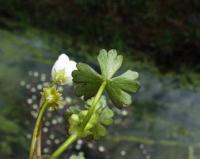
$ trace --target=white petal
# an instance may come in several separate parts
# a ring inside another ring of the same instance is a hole
[[[68,78],[68,83],[67,81],[68,85],[72,85],[73,84],[72,79],[72,72],[77,69],[76,66],[77,63],[74,61],[69,61],[69,63],[67,65],[67,69],[65,70]]]
[[[69,61],[69,59],[67,55],[65,54],[61,54],[58,58],[54,65],[53,64],[52,70],[52,74],[59,71],[60,70],[66,69],[67,66],[66,66]]]
[[[67,67],[66,72],[68,76],[72,76],[72,72],[77,69],[76,66],[77,63],[74,61],[69,61],[67,65]]]
[[[63,61],[68,62],[69,60],[69,58],[66,54],[62,53],[58,58],[59,61]]]
[[[66,82],[63,84],[72,84],[72,73],[76,68],[76,62],[68,59],[70,58],[65,54],[61,54],[58,58],[54,65],[53,64],[51,75],[52,75],[52,79],[55,80],[56,80],[56,74],[60,73],[58,72],[60,71],[64,71],[66,79]],[[65,81],[64,79],[63,81]]]

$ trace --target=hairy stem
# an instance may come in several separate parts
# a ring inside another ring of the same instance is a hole
[[[35,151],[35,148],[38,137],[40,138],[40,128],[41,130],[42,121],[45,111],[48,105],[48,102],[44,101],[41,106],[40,109],[36,122],[33,133],[32,138],[31,144],[30,148],[29,159],[33,159]],[[38,149],[37,151],[39,151]]]
[[[69,148],[69,146],[79,139],[80,139],[82,135],[81,133],[85,131],[84,130],[89,122],[93,114],[96,109],[96,106],[101,97],[106,86],[106,81],[104,81],[101,85],[96,95],[90,108],[89,109],[85,119],[84,119],[81,130],[83,130],[80,133],[76,134],[72,134],[58,149],[52,154],[51,158],[54,159],[58,158],[63,152]]]

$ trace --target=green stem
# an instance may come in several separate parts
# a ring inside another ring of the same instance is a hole
[[[79,136],[75,134],[71,135],[57,150],[52,154],[51,158],[54,159],[58,158],[67,148],[77,140],[78,140]]]
[[[104,81],[101,85],[96,95],[90,108],[89,109],[85,119],[84,120],[82,126],[82,128],[83,132],[86,127],[92,116],[92,115],[94,112],[96,108],[96,106],[98,102],[102,95],[106,85],[106,81]]]
[[[92,115],[96,109],[96,106],[101,97],[106,86],[106,81],[104,81],[101,85],[97,93],[89,110],[88,111],[88,112],[85,119],[84,119],[81,130],[83,130],[78,134],[72,134],[58,149],[52,154],[51,158],[54,159],[58,158],[67,148],[82,136],[81,133],[82,132],[84,132],[84,130],[86,127],[92,116]]]
[[[43,120],[44,113],[48,105],[48,102],[44,101],[41,106],[40,108],[41,108],[38,115],[34,129],[32,137],[31,145],[30,148],[29,159],[33,159],[35,150],[35,146],[37,141],[37,139],[39,136],[42,123],[42,118]]]

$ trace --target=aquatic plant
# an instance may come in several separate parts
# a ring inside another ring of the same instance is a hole
[[[92,68],[87,64],[83,63],[78,63],[75,68],[76,62],[69,60],[68,56],[64,54],[60,55],[58,59],[55,63],[52,69],[52,81],[43,88],[41,94],[42,96],[40,104],[40,107],[32,137],[31,146],[30,148],[29,159],[38,158],[42,158],[41,147],[41,134],[43,117],[47,109],[58,110],[60,105],[64,104],[63,95],[58,88],[59,85],[72,84],[72,79],[75,86],[75,92],[76,96],[81,97],[85,100],[85,105],[83,109],[79,109],[75,107],[69,107],[66,113],[66,118],[68,122],[69,126],[68,132],[70,135],[65,142],[60,145],[51,156],[50,158],[57,158],[64,152],[75,142],[83,138],[99,139],[107,134],[106,126],[111,125],[113,121],[114,114],[112,109],[107,106],[106,97],[103,95],[105,90],[114,105],[118,108],[122,108],[127,106],[132,103],[132,97],[129,93],[135,93],[139,88],[139,83],[137,79],[139,75],[137,72],[130,70],[127,71],[118,76],[114,76],[121,66],[123,61],[123,55],[118,55],[116,50],[111,50],[107,52],[106,50],[101,50],[97,58],[101,70],[101,74],[98,73]],[[76,158],[76,156],[72,157],[70,158]]]

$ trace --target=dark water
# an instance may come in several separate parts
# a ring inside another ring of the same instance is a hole
[[[183,87],[177,79],[176,75],[172,76],[161,75],[156,71],[152,71],[151,67],[141,63],[131,61],[126,58],[127,62],[124,68],[136,69],[140,73],[141,89],[134,97],[135,103],[130,107],[121,111],[115,110],[116,115],[114,123],[109,129],[109,136],[103,140],[96,142],[85,142],[79,141],[72,150],[75,152],[84,151],[87,159],[101,158],[110,159],[183,159],[195,159],[200,158],[199,150],[200,144],[200,93],[198,87],[190,85],[190,87]],[[68,45],[63,48],[60,41],[38,31],[31,30],[22,34],[9,32],[0,30],[0,89],[0,95],[1,121],[0,132],[2,140],[0,144],[1,148],[0,152],[0,156],[4,156],[4,158],[13,158],[10,156],[18,156],[15,158],[26,158],[31,132],[36,114],[37,105],[39,102],[39,96],[40,87],[48,81],[51,65],[61,51],[67,51]],[[43,150],[46,155],[56,148],[65,138],[66,128],[64,121],[59,115],[63,115],[63,111],[59,111],[53,115],[51,111],[47,114],[44,131],[46,141]],[[81,102],[74,97],[72,88],[64,88],[64,92],[71,97],[66,98],[67,105],[77,105]],[[86,61],[95,65],[93,58],[83,54],[71,53],[71,56],[78,61]],[[6,129],[4,125],[9,125],[11,129]],[[17,142],[22,146],[16,147]],[[14,127],[19,130],[13,132]]]

